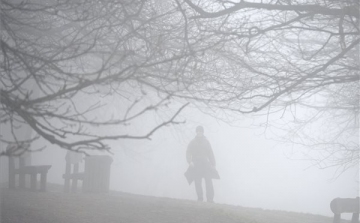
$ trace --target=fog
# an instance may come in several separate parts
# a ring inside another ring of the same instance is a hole
[[[66,149],[79,150],[86,148],[89,155],[107,155],[111,157],[110,190],[142,195],[197,201],[194,182],[190,186],[184,175],[189,166],[185,157],[188,144],[196,135],[195,128],[200,125],[204,127],[204,134],[212,146],[220,179],[214,179],[214,203],[272,210],[279,210],[333,216],[329,203],[335,198],[353,198],[359,196],[359,165],[343,171],[344,165],[328,167],[321,161],[332,158],[354,162],[359,143],[339,145],[328,150],[336,152],[327,157],[322,156],[323,151],[297,144],[287,134],[306,144],[307,140],[302,133],[319,138],[319,142],[329,142],[330,147],[338,142],[354,142],[359,140],[358,120],[351,124],[353,117],[358,118],[358,93],[351,92],[358,89],[358,31],[359,14],[353,9],[360,6],[356,2],[326,1],[248,1],[107,1],[81,2],[43,1],[11,3],[4,4],[2,51],[1,115],[0,150],[0,182],[2,186],[12,184],[8,177],[8,153],[3,152],[11,142],[31,142],[31,149],[41,151],[31,153],[31,165],[51,165],[46,182],[64,185]],[[356,149],[346,148],[348,158],[341,157],[338,151],[351,144]],[[298,121],[305,123],[299,134],[292,128]],[[129,139],[145,137],[157,126],[161,127],[147,139]],[[88,148],[106,149],[103,143],[109,145],[110,151],[95,151]],[[35,184],[35,170],[31,174],[31,187]],[[317,110],[317,114],[308,114],[304,108]],[[25,175],[23,170],[17,170],[19,177]],[[334,123],[326,123],[326,118],[333,119]],[[181,111],[174,121],[171,117]],[[169,125],[161,126],[170,119]],[[85,167],[82,160],[80,171]],[[112,141],[107,138],[119,138]]]
[[[185,154],[188,143],[195,135],[195,126],[202,125],[205,129],[205,135],[211,143],[217,163],[217,167],[221,180],[214,180],[215,197],[214,202],[219,203],[275,210],[282,210],[333,216],[329,206],[331,200],[337,197],[357,197],[359,192],[357,168],[351,169],[340,175],[336,173],[336,168],[319,169],[309,160],[304,159],[301,149],[297,150],[272,139],[274,135],[263,128],[253,125],[254,121],[249,118],[244,118],[230,125],[206,115],[195,109],[187,108],[178,119],[186,122],[182,124],[173,126],[166,126],[155,133],[150,140],[123,140],[110,142],[113,161],[111,167],[110,189],[135,194],[182,199],[196,200],[194,184],[188,185],[184,175],[188,165],[186,161]],[[37,164],[52,164],[48,176],[48,182],[63,184],[62,174],[65,170],[65,150],[60,149],[53,145],[47,145],[47,149],[41,152],[32,154],[32,163]],[[134,126],[126,127],[140,132],[154,120],[141,120],[141,124]],[[38,142],[40,146],[46,144],[45,142]]]

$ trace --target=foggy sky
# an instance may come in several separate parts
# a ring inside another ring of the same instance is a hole
[[[183,174],[188,166],[185,156],[187,145],[195,135],[195,129],[198,124],[205,127],[205,135],[211,143],[217,164],[216,168],[220,175],[221,180],[213,180],[215,192],[214,203],[237,205],[248,207],[309,213],[333,216],[329,205],[331,200],[337,197],[354,197],[359,196],[359,167],[351,169],[339,176],[336,167],[324,169],[320,169],[311,162],[311,157],[305,158],[308,152],[292,145],[281,143],[275,140],[279,132],[255,125],[264,121],[267,117],[241,116],[237,117],[233,114],[230,122],[226,123],[205,114],[196,109],[189,106],[179,116],[176,120],[185,122],[175,126],[167,126],[159,130],[148,140],[122,140],[109,142],[112,154],[95,152],[89,154],[103,154],[110,155],[113,159],[111,170],[110,189],[125,192],[137,194],[181,199],[196,200],[194,184],[189,186]],[[52,165],[48,175],[48,182],[62,184],[64,183],[63,175],[65,171],[65,157],[66,151],[43,140],[39,140],[31,146],[35,148],[47,147],[44,151],[32,154],[32,165]],[[160,111],[159,115],[147,114],[135,121],[129,126],[103,128],[99,129],[99,136],[111,131],[121,134],[143,135],[156,124],[160,123],[168,118],[174,111],[172,107],[167,111]],[[99,101],[107,101],[108,105],[102,112],[94,115],[101,117],[109,117],[113,114],[120,113],[119,108],[126,109],[124,101],[103,98]],[[126,96],[136,98],[133,93],[134,88],[129,88]],[[158,8],[166,6],[162,1]],[[87,102],[88,98],[76,100]],[[7,159],[3,156],[1,161]]]
[[[221,180],[214,180],[215,195],[214,202],[267,209],[291,211],[333,216],[329,206],[331,200],[337,197],[358,197],[358,176],[356,168],[349,171],[334,179],[335,169],[331,168],[322,170],[314,167],[310,161],[300,160],[301,156],[292,149],[280,143],[270,139],[269,133],[263,134],[265,129],[258,127],[249,128],[253,121],[244,118],[238,122],[238,127],[229,125],[205,115],[194,109],[188,108],[180,115],[179,120],[187,120],[184,124],[166,127],[155,133],[151,140],[125,140],[110,143],[113,154],[113,161],[111,171],[110,189],[137,194],[183,199],[196,200],[194,185],[189,186],[183,174],[187,168],[185,153],[187,145],[195,135],[195,127],[200,124],[205,127],[205,135],[212,145],[217,163],[217,168],[221,177]],[[33,164],[52,164],[48,177],[49,182],[63,184],[62,175],[65,169],[65,151],[60,149],[53,145],[48,145],[47,149],[41,153],[33,154]],[[142,125],[127,127],[140,131],[154,120],[141,120]]]

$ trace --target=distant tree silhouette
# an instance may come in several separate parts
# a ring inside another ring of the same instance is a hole
[[[286,0],[248,1],[195,1],[191,0],[105,1],[66,0],[38,1],[5,1],[1,3],[1,20],[3,34],[1,40],[1,124],[8,126],[12,133],[11,139],[1,138],[5,142],[17,141],[15,130],[21,126],[27,126],[35,130],[38,136],[69,150],[88,149],[108,149],[104,141],[126,138],[145,139],[162,126],[176,122],[176,117],[188,102],[210,108],[207,112],[219,118],[218,113],[225,112],[231,115],[256,113],[269,116],[266,126],[278,127],[270,116],[282,119],[286,139],[323,152],[316,160],[320,167],[337,165],[347,168],[359,162],[358,122],[359,106],[359,1],[318,0],[290,1]],[[183,105],[165,120],[142,135],[135,135],[124,132],[98,136],[95,129],[110,125],[126,126],[152,112],[157,112],[175,100],[180,101]],[[100,106],[107,106],[100,97],[110,95],[115,96],[124,104],[117,115],[110,118],[95,115]],[[329,131],[309,131],[309,129],[325,122]],[[300,114],[305,109],[309,110],[306,115]]]
[[[165,26],[172,12],[170,11],[160,15],[148,1],[90,1],[86,0],[68,1],[6,1],[1,1],[1,25],[2,29],[1,46],[1,93],[0,91],[2,140],[5,144],[18,143],[20,148],[27,149],[2,151],[1,155],[13,155],[20,154],[31,147],[21,147],[25,143],[31,143],[40,137],[67,150],[109,150],[105,141],[128,138],[133,139],[147,139],[157,130],[165,125],[178,123],[175,118],[186,105],[185,102],[163,121],[137,134],[126,133],[126,127],[136,120],[167,107],[172,97],[171,93],[147,94],[148,89],[165,89],[177,80],[176,73],[186,68],[188,52],[180,48],[176,49],[166,46],[179,41],[177,36],[180,31],[175,28]],[[99,110],[107,104],[105,98],[110,95],[122,103],[117,113],[110,117],[100,115]],[[28,138],[19,138],[19,131],[34,129],[36,135]],[[122,126],[118,132],[107,131],[102,135],[98,129],[112,126]]]
[[[210,59],[202,64],[198,70],[205,77],[201,86],[206,86],[206,91],[214,94],[204,94],[199,90],[193,97],[204,101],[210,106],[242,113],[256,113],[268,115],[272,114],[281,119],[284,125],[278,127],[286,131],[285,140],[304,145],[312,151],[322,151],[317,158],[311,157],[321,168],[335,165],[345,169],[359,163],[359,45],[359,1],[321,0],[292,1],[282,0],[254,1],[199,1],[185,0],[181,6],[189,21],[196,25],[197,32],[207,36],[214,41],[220,41],[209,54],[215,62],[207,63]],[[300,114],[304,109],[308,110],[306,116]],[[266,126],[276,126],[270,120]],[[315,127],[317,131],[309,131]],[[327,128],[321,128],[325,123]],[[292,116],[286,120],[285,116]]]

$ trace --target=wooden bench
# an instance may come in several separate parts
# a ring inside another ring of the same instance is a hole
[[[84,173],[85,171],[83,186],[83,192],[90,193],[105,193],[109,192],[110,180],[111,164],[113,160],[110,156],[104,155],[92,155],[94,156],[89,156],[85,158],[85,168]]]
[[[69,151],[66,155],[65,160],[66,160],[65,173],[64,175],[63,173],[64,183],[64,192],[71,192],[75,193],[77,191],[78,185],[78,181],[83,181],[84,177],[84,173],[83,172],[79,172],[79,167],[80,163],[83,159],[82,154]]]
[[[76,153],[69,152],[65,157],[66,163],[65,174],[63,174],[64,182],[64,192],[71,192],[76,193],[78,186],[78,181],[82,181],[82,191],[88,193],[105,193],[109,191],[110,171],[110,166],[112,162],[112,158],[108,156],[101,155],[97,155],[89,156],[84,159],[84,170],[81,172],[79,172],[79,168],[80,162],[82,158],[77,157]]]
[[[51,165],[25,165],[25,159],[22,157],[9,157],[9,188],[16,188],[16,175],[20,176],[19,177],[18,184],[19,184],[19,188],[25,188],[25,183],[26,175],[30,175],[30,189],[33,191],[46,191],[47,177],[48,170],[51,168]],[[37,176],[40,175],[40,187],[38,190],[37,185]],[[17,169],[15,166],[15,158],[19,159],[19,163]]]
[[[359,223],[359,214],[360,210],[359,203],[360,202],[359,197],[355,198],[336,198],[331,201],[330,206],[331,209],[334,214],[334,218],[333,223],[340,223],[341,219],[341,214],[344,213],[353,213],[351,223]]]

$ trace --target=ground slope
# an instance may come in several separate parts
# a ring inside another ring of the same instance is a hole
[[[183,223],[249,223],[332,223],[332,218],[316,215],[298,213],[281,211],[274,211],[219,204],[200,203],[193,201],[135,195],[118,192],[112,192],[106,195],[98,194],[66,194],[60,191],[51,190],[45,193],[39,193],[35,192],[3,189],[1,192],[1,223]]]

